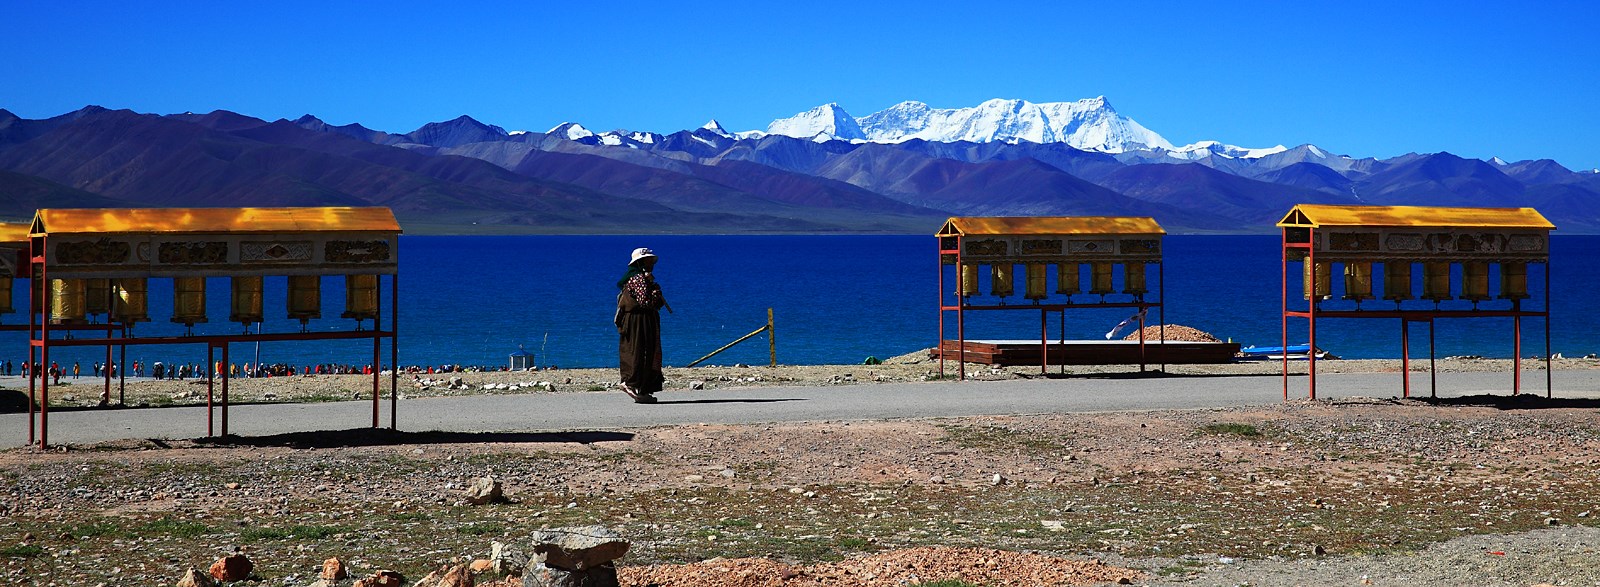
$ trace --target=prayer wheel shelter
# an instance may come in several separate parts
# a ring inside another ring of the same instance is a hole
[[[1162,312],[1162,240],[1166,233],[1154,219],[1146,217],[951,217],[936,234],[940,264],[939,287],[940,300],[939,353],[941,376],[946,356],[957,358],[963,379],[969,350],[966,328],[967,311],[1039,311],[1040,336],[1037,348],[1041,373],[1052,363],[1068,364],[1065,335],[1066,309],[1132,309],[1140,330],[1136,353],[1120,353],[1127,361],[1137,360],[1142,372],[1151,358],[1146,348],[1143,329],[1146,313],[1152,307]],[[1047,321],[1052,312],[1060,313],[1061,340],[1052,357]],[[1023,303],[1007,304],[1007,298],[1014,296],[1018,265],[1022,267]],[[956,338],[946,340],[946,312],[955,313]],[[1149,300],[1148,274],[1153,264],[1158,288],[1153,301]],[[1073,346],[1072,353],[1095,353],[1107,350]],[[980,289],[981,275],[991,287],[986,297]],[[947,270],[954,274],[955,288],[947,286]],[[1055,277],[1053,290],[1049,277],[1053,266]]]
[[[1452,318],[1511,318],[1513,358],[1512,394],[1521,393],[1522,318],[1543,318],[1545,327],[1546,394],[1551,395],[1550,352],[1550,316],[1549,235],[1556,228],[1535,209],[1389,206],[1349,206],[1301,204],[1291,209],[1277,225],[1282,229],[1283,292],[1282,319],[1284,347],[1288,347],[1289,319],[1306,318],[1311,351],[1308,357],[1308,398],[1316,398],[1316,358],[1318,322],[1328,318],[1396,319],[1400,326],[1403,395],[1410,397],[1409,358],[1409,325],[1418,322],[1429,325],[1430,372],[1434,361],[1434,321]],[[1529,309],[1529,265],[1539,267],[1544,285],[1541,306]],[[1288,357],[1285,353],[1283,366],[1284,398],[1289,399]],[[1300,279],[1291,281],[1291,270],[1299,270]],[[1343,279],[1333,279],[1336,264]],[[1301,285],[1297,296],[1290,283]],[[1421,280],[1420,296],[1415,285]]]
[[[402,230],[389,208],[319,207],[289,208],[38,209],[28,232],[30,274],[39,287],[31,288],[29,361],[49,366],[53,347],[104,346],[121,348],[124,362],[128,345],[206,344],[208,369],[230,363],[229,345],[240,343],[370,339],[372,343],[372,426],[378,427],[382,340],[389,340],[391,367],[397,362],[398,238]],[[155,310],[148,303],[153,280],[172,289],[169,320],[184,327],[183,335],[133,336],[134,325],[150,321]],[[344,318],[353,320],[353,328],[309,327],[308,322],[322,319],[321,278],[328,275],[345,276]],[[225,319],[241,326],[214,325],[197,332],[196,325],[212,322],[207,313],[208,279],[227,278],[230,313]],[[271,321],[264,305],[264,285],[266,276],[283,276],[287,284],[285,320]],[[48,443],[49,380],[30,378],[30,410],[37,390],[37,436],[40,447]],[[221,434],[227,435],[229,369],[223,367],[207,382],[208,435],[213,435],[213,381],[221,380]],[[390,428],[394,427],[398,372],[390,370]],[[292,322],[297,328],[267,330],[264,326]],[[389,324],[383,324],[383,302],[388,301]],[[389,296],[382,295],[382,277],[388,276]],[[30,417],[29,443],[35,441],[34,418]]]
[[[5,314],[15,313],[15,279],[27,277],[27,257],[30,229],[30,223],[18,223],[0,222],[0,330],[24,330],[22,326],[3,324]]]

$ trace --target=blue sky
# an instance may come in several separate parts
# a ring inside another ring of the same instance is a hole
[[[327,2],[252,3],[3,2],[6,34],[0,36],[0,106],[28,119],[53,116],[90,104],[158,113],[225,109],[271,120],[311,113],[337,125],[352,122],[397,133],[463,114],[510,129],[544,130],[567,120],[595,129],[680,130],[717,118],[733,131],[765,127],[768,122],[831,101],[859,117],[907,99],[938,107],[964,107],[995,97],[1045,102],[1107,96],[1117,110],[1178,144],[1210,139],[1250,147],[1312,143],[1346,155],[1387,157],[1410,152],[1448,151],[1468,157],[1551,158],[1571,168],[1600,168],[1596,141],[1600,2],[1370,2],[766,2]]]

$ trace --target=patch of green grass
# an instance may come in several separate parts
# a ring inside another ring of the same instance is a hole
[[[1223,436],[1236,436],[1246,438],[1259,438],[1264,436],[1263,432],[1253,425],[1241,423],[1216,423],[1204,425],[1198,430],[1204,434]]]
[[[301,540],[317,540],[324,539],[345,531],[343,527],[333,526],[321,526],[297,525],[284,528],[252,528],[244,530],[240,534],[241,540],[254,542],[262,541],[292,539]]]
[[[754,528],[756,523],[746,519],[738,518],[732,518],[720,521],[717,525],[724,528]]]
[[[940,425],[947,433],[945,440],[960,447],[990,451],[1019,449],[1031,452],[1051,452],[1065,449],[1063,445],[1038,435],[993,425],[970,426],[960,425]]]
[[[504,526],[495,522],[481,522],[463,525],[456,528],[457,533],[466,535],[479,536],[504,533]]]
[[[36,557],[42,555],[44,551],[41,547],[33,545],[14,545],[0,548],[0,557],[25,558]]]
[[[395,521],[422,521],[431,520],[433,516],[424,512],[406,511],[404,512],[394,512],[387,515],[387,519]]]
[[[848,537],[838,540],[838,547],[843,550],[859,551],[872,549],[872,544],[867,540],[855,537]]]
[[[115,523],[107,522],[91,522],[71,527],[67,532],[74,537],[85,538],[127,538],[131,537],[125,529]]]
[[[593,392],[606,391],[607,387],[603,385],[590,385],[586,387],[586,391]]]

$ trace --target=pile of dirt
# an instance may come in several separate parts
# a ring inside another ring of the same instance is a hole
[[[791,565],[766,559],[716,559],[690,564],[619,568],[619,578],[622,585],[670,587],[861,587],[910,585],[950,580],[986,585],[1025,585],[1056,586],[1128,583],[1143,577],[1143,573],[1094,561],[1084,561],[1033,554],[981,548],[920,547],[885,552],[818,565]]]
[[[1187,326],[1170,324],[1164,326],[1164,339],[1168,341],[1187,342],[1202,342],[1213,343],[1222,341],[1209,333]],[[1143,328],[1144,340],[1161,340],[1163,336],[1163,327],[1159,325],[1153,325]],[[1141,337],[1139,331],[1135,331],[1124,338],[1126,340],[1137,340]]]

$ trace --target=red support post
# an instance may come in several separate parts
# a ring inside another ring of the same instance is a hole
[[[1410,398],[1409,341],[1409,323],[1406,319],[1402,318],[1400,322],[1401,326],[1402,374],[1402,381],[1403,397]]]
[[[1514,342],[1513,375],[1513,396],[1520,394],[1521,370],[1521,316],[1513,317]]]
[[[1310,280],[1307,294],[1309,305],[1308,310],[1309,320],[1308,364],[1309,386],[1308,398],[1312,400],[1316,400],[1316,356],[1318,348],[1316,338],[1316,315],[1318,307],[1317,290],[1317,272],[1315,266],[1315,229],[1311,227],[1308,231],[1308,243],[1306,264],[1310,269]],[[1287,357],[1287,348],[1284,353]]]
[[[1282,343],[1281,349],[1283,349],[1282,366],[1283,400],[1287,403],[1289,396],[1287,342],[1288,310],[1287,279],[1288,247],[1287,233],[1288,228],[1282,228],[1281,233],[1281,260],[1280,267],[1282,280],[1281,287],[1281,304],[1280,308]]]

